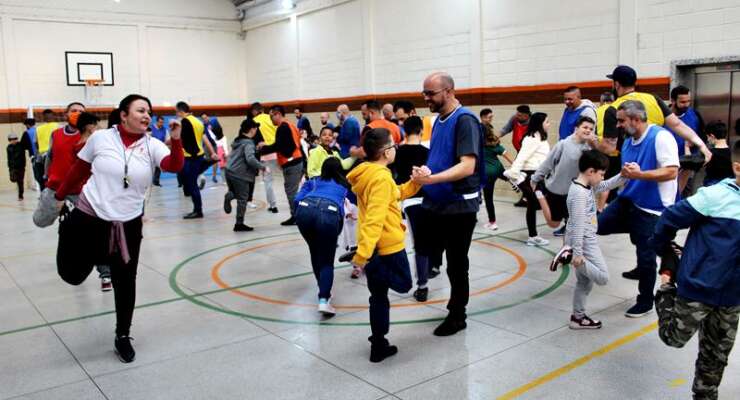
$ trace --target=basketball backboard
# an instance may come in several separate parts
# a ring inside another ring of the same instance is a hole
[[[114,86],[114,81],[113,58],[113,53],[97,52],[65,51],[65,61],[67,77],[67,86],[85,86],[87,81],[94,80],[101,81],[103,86]]]

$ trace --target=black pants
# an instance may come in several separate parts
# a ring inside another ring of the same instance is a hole
[[[493,200],[495,185],[497,179],[506,179],[503,175],[503,170],[496,175],[491,176],[487,176],[487,182],[483,189],[484,200],[489,222],[492,223],[496,222],[496,218],[495,207]]]
[[[25,168],[18,169],[10,169],[9,173],[11,182],[16,183],[17,186],[18,196],[19,199],[23,199],[24,192],[24,188]]]
[[[44,176],[45,171],[44,162],[38,162],[35,157],[32,163],[32,169],[35,181],[39,184],[39,193],[45,188],[46,180]],[[40,159],[42,158],[37,155],[36,157]]]
[[[535,171],[523,171],[520,172],[526,174],[526,180],[520,184],[519,187],[527,201],[526,216],[526,221],[529,237],[534,237],[538,236],[536,220],[536,213],[539,208],[539,203],[530,184],[530,180]]]
[[[466,316],[466,308],[469,298],[469,263],[468,254],[475,226],[477,222],[477,213],[447,214],[439,214],[426,210],[428,219],[432,225],[432,230],[429,236],[429,248],[442,250],[446,251],[447,267],[447,273],[451,286],[450,299],[447,306],[450,319],[465,320]]]
[[[85,281],[97,263],[110,265],[111,276],[114,293],[116,316],[116,335],[124,336],[129,334],[135,303],[137,267],[142,237],[142,220],[140,216],[123,224],[130,258],[129,263],[124,263],[119,253],[109,255],[109,241],[111,233],[111,223],[84,213],[78,209],[75,209],[61,220],[59,228],[59,237],[57,253],[57,266],[60,277],[66,282],[73,285],[78,285]]]

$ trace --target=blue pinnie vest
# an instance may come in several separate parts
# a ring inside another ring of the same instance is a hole
[[[646,136],[639,145],[633,145],[633,138],[630,138],[625,141],[622,148],[621,159],[622,163],[634,162],[639,164],[641,170],[645,171],[657,169],[657,156],[655,148],[655,143],[657,135],[663,128],[656,125],[650,125],[645,134]],[[630,200],[636,205],[641,208],[662,212],[665,208],[662,202],[657,182],[642,180],[629,180],[622,191],[619,196]]]
[[[443,121],[438,117],[433,125],[427,167],[435,174],[448,169],[458,163],[455,129],[459,118],[464,115],[469,115],[477,119],[477,116],[465,107],[460,107]],[[479,195],[480,187],[472,193],[458,193],[455,189],[452,182],[447,182],[424,186],[424,197],[433,203],[440,204],[450,203],[476,197]],[[479,175],[481,188],[485,183],[485,173],[483,151],[484,138],[480,124],[476,124],[478,131],[480,152],[476,156],[476,171]]]
[[[689,108],[684,114],[679,117],[680,120],[697,133],[699,133],[699,118],[693,108]],[[679,152],[679,156],[684,154],[685,139],[680,136],[671,130],[676,141],[678,146]],[[699,150],[696,148],[692,148],[692,152],[696,152]]]
[[[559,129],[559,140],[565,139],[573,133],[575,129],[576,124],[583,111],[590,106],[586,106],[573,110],[566,108],[563,113],[563,116],[560,122]]]

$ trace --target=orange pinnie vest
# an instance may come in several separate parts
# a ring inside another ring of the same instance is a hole
[[[297,159],[302,158],[300,133],[297,127],[290,122],[284,121],[283,123],[288,125],[291,131],[293,140],[295,144],[295,148],[290,158],[286,157],[279,152],[277,152],[277,160],[279,165],[282,166],[291,161]]]

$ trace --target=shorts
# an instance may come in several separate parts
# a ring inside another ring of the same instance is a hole
[[[550,208],[551,213],[551,217],[553,221],[561,221],[568,218],[569,215],[567,207],[567,195],[560,195],[550,192],[544,185],[540,185],[540,189],[545,197],[546,200]]]

